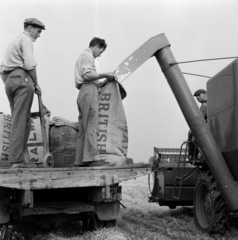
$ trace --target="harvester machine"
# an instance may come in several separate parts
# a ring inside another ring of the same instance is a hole
[[[179,206],[194,206],[194,216],[196,224],[203,232],[212,233],[222,233],[228,228],[231,219],[238,217],[238,166],[237,162],[238,156],[238,69],[238,60],[235,60],[213,77],[209,79],[207,83],[208,107],[208,118],[206,122],[199,108],[171,51],[169,41],[166,45],[156,51],[154,55],[160,66],[167,80],[192,133],[195,138],[187,140],[183,143],[180,149],[168,149],[154,148],[154,155],[151,159],[153,166],[153,173],[150,177],[150,185],[151,195],[148,200],[151,202],[156,202],[163,206],[168,206],[173,209]],[[190,149],[194,149],[194,154],[189,156]],[[166,35],[161,35],[165,44]]]
[[[150,185],[151,195],[148,200],[174,209],[178,206],[194,206],[194,215],[196,224],[203,232],[212,233],[218,232],[222,233],[228,228],[230,219],[238,217],[238,164],[236,163],[238,156],[238,88],[238,60],[234,61],[213,77],[207,82],[208,104],[208,118],[206,122],[199,108],[171,51],[169,42],[164,34],[159,34],[146,42],[129,56],[118,68],[115,73],[119,75],[118,81],[122,81],[126,78],[150,57],[155,57],[176,99],[193,136],[194,141],[189,140],[183,143],[180,149],[164,149],[154,148],[155,155],[150,159],[153,167],[153,176],[150,176]],[[189,158],[188,154],[188,148],[194,148],[194,153]]]

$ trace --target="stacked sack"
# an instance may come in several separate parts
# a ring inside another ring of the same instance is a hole
[[[51,153],[52,153],[54,160],[54,167],[73,167],[75,162],[76,145],[76,141],[78,129],[78,124],[76,123],[71,122],[63,118],[59,117],[55,117],[50,121],[49,148]]]
[[[44,155],[43,146],[43,142],[41,130],[41,126],[39,114],[38,115],[34,113],[33,112],[31,119],[31,129],[27,145],[30,158],[30,162],[38,164],[42,163],[42,162]],[[8,157],[9,155],[9,147],[11,131],[11,115],[0,113],[0,164],[3,165],[9,165],[10,161]],[[50,113],[45,111],[44,116],[46,124],[47,137],[48,137],[49,123]]]

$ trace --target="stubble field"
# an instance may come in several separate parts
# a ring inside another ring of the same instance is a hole
[[[48,232],[44,232],[39,229],[34,229],[34,233],[32,232],[30,239],[35,240],[113,240],[187,240],[191,239],[196,240],[210,240],[214,239],[219,240],[238,240],[238,230],[236,227],[232,227],[225,235],[214,235],[210,236],[199,231],[194,224],[193,213],[193,209],[189,207],[181,207],[171,211],[168,207],[161,207],[157,204],[148,202],[149,191],[148,188],[148,177],[144,176],[135,180],[132,180],[122,183],[123,198],[122,203],[127,208],[122,208],[122,218],[117,221],[117,226],[109,229],[98,229],[97,231],[89,232],[83,232],[79,225],[75,224],[66,224],[62,226],[57,230]],[[21,239],[16,237],[15,239]]]

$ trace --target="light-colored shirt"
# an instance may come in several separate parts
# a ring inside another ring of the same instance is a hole
[[[201,111],[206,121],[207,117],[207,100],[205,99],[202,103],[201,108],[200,106],[200,111]]]
[[[92,52],[90,48],[89,48],[85,50],[78,58],[75,65],[75,84],[76,88],[80,88],[82,84],[86,82],[83,78],[83,76],[87,73],[94,71],[96,72],[96,70],[94,58]]]
[[[5,53],[2,64],[0,67],[0,73],[5,73],[13,70],[17,68],[22,68],[26,70],[30,70],[34,69],[37,65],[33,53],[33,43],[30,37],[27,32],[24,31],[24,32],[10,43]]]

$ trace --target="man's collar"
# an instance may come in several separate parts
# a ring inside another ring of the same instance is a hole
[[[86,51],[89,51],[93,56],[92,52],[93,51],[89,48],[87,48]]]
[[[87,52],[88,50],[91,54],[93,58],[95,58],[93,54],[92,49],[90,47],[86,49]]]
[[[24,34],[30,38],[33,43],[34,41],[28,33],[29,32],[23,31],[23,35]]]

